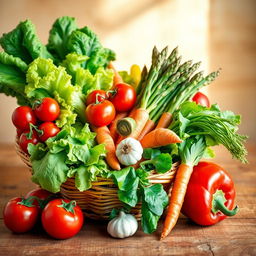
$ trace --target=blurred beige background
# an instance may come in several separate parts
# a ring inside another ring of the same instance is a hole
[[[8,32],[16,26],[20,20],[31,19],[36,26],[39,36],[43,42],[47,42],[49,29],[56,18],[65,15],[76,17],[79,26],[88,25],[98,34],[105,46],[114,50],[117,54],[116,68],[121,69],[129,69],[131,64],[136,63],[142,66],[150,63],[151,50],[155,44],[159,49],[167,45],[172,49],[178,45],[184,60],[191,59],[202,62],[201,68],[207,72],[222,68],[221,76],[218,80],[208,87],[207,91],[212,103],[218,102],[223,109],[228,109],[243,115],[243,123],[241,127],[241,132],[249,135],[251,140],[256,141],[255,125],[256,121],[256,74],[255,70],[256,58],[256,1],[252,0],[189,0],[121,0],[117,1],[113,0],[25,0],[0,0],[0,34]],[[16,100],[0,94],[0,142],[7,143],[12,143],[15,135],[15,130],[11,122],[11,114],[16,106]]]

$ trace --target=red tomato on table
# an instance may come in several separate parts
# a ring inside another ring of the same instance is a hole
[[[33,204],[33,200],[29,200],[20,198],[17,197],[10,200],[6,205],[3,212],[4,224],[5,222],[6,227],[16,233],[23,233],[28,231],[32,229],[36,223],[39,215],[39,209]]]
[[[80,230],[83,224],[83,215],[82,211],[79,206],[77,206],[75,201],[72,201],[64,199],[56,199],[49,202],[43,210],[41,218],[43,226],[46,232],[51,236],[58,239],[66,239],[72,237],[77,234]]]

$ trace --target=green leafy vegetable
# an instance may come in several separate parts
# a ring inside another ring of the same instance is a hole
[[[146,159],[152,159],[157,156],[161,154],[161,153],[160,149],[154,148],[145,148],[143,151],[143,158]]]
[[[188,138],[181,143],[179,145],[179,152],[181,160],[181,162],[187,164],[185,165],[193,166],[197,165],[198,161],[199,162],[203,155],[206,149],[206,145],[204,137],[198,135],[196,136],[192,136]]]
[[[124,82],[133,86],[135,86],[135,82],[131,76],[127,71],[120,71],[118,72],[119,74],[122,78]]]
[[[66,73],[65,68],[55,66],[51,60],[44,59],[38,58],[30,64],[27,73],[27,80],[28,84],[25,89],[25,92],[28,98],[34,99],[38,99],[41,97],[45,97],[47,96],[55,98],[60,105],[61,109],[61,113],[57,121],[57,126],[62,126],[66,124],[71,124],[75,122],[76,114],[78,114],[80,119],[83,121],[85,120],[84,112],[85,106],[84,101],[84,97],[79,86],[73,86],[71,83],[71,76]]]
[[[160,216],[157,215],[150,211],[147,205],[148,204],[142,204],[142,208],[141,211],[142,215],[141,222],[142,228],[145,233],[150,234],[156,231],[158,220],[159,222]]]
[[[0,39],[0,43],[5,52],[16,57],[18,57],[28,64],[38,57],[45,58],[53,58],[51,54],[47,51],[46,47],[42,44],[36,34],[35,27],[29,19],[25,21],[20,23],[15,29],[8,33],[3,35]]]
[[[145,168],[146,165],[150,165],[148,169],[150,170],[154,169],[156,172],[160,173],[164,173],[170,170],[172,166],[172,158],[170,154],[166,153],[159,153],[161,154],[151,155],[151,160],[147,160],[140,163],[141,168]],[[159,152],[157,151],[151,151],[154,152]],[[153,168],[151,167],[152,165],[153,167]],[[145,153],[144,155],[146,155]]]
[[[68,39],[72,32],[77,29],[77,25],[75,19],[71,17],[65,16],[57,19],[54,23],[50,31],[47,48],[58,61],[59,62],[65,58],[65,57],[69,52],[67,48],[67,45]]]
[[[243,162],[247,162],[246,157],[247,152],[243,144],[247,137],[248,136],[241,135],[235,132],[239,129],[237,125],[240,123],[240,117],[234,114],[230,111],[221,112],[218,106],[214,105],[209,109],[205,107],[198,105],[193,102],[186,102],[181,105],[180,110],[176,112],[174,116],[173,121],[170,127],[173,131],[177,133],[182,139],[186,138],[190,136],[199,135],[204,137],[206,142],[206,146],[212,146],[220,144],[224,145],[230,152],[232,156],[238,159]]]
[[[91,182],[97,180],[97,176],[103,172],[108,170],[105,161],[102,159],[105,154],[105,149],[104,144],[96,145],[94,140],[95,134],[90,131],[88,124],[83,126],[77,123],[72,126],[66,126],[54,137],[48,139],[45,147],[43,143],[36,144],[38,145],[29,144],[30,161],[32,162],[33,174],[32,180],[44,188],[54,193],[59,191],[62,183],[69,177],[75,177],[75,186],[81,191],[88,190],[91,186]]]
[[[87,69],[82,68],[82,64],[89,58],[87,56],[81,55],[74,53],[72,53],[67,55],[65,60],[60,64],[65,67],[67,72],[72,76],[72,80],[73,84],[78,85],[82,88],[82,91],[84,95],[86,95],[92,91],[95,90],[103,90],[107,91],[108,90],[112,87],[114,74],[112,70],[110,69],[104,69],[103,67],[99,67],[94,75]]]
[[[54,193],[59,192],[61,184],[66,181],[67,177],[67,173],[69,169],[65,162],[66,157],[66,153],[64,151],[56,154],[51,153],[49,152],[41,159],[32,161],[33,170],[32,181],[40,185],[42,188]]]
[[[5,52],[0,52],[0,93],[4,93],[8,96],[16,97],[19,105],[28,105],[30,104],[24,92],[26,81],[26,76],[27,64],[21,60],[21,59],[8,54]]]
[[[168,203],[168,197],[161,184],[150,185],[147,178],[148,176],[148,172],[140,168],[136,170],[132,167],[128,167],[118,171],[114,171],[110,172],[108,177],[112,177],[117,185],[119,190],[118,191],[118,196],[119,200],[125,204],[124,207],[127,205],[133,208],[138,202],[142,202],[142,228],[145,233],[151,233],[156,230],[158,221]]]
[[[96,72],[99,67],[103,67],[105,68],[109,62],[110,61],[115,59],[115,54],[112,50],[105,48],[102,47],[96,34],[87,27],[83,27],[85,28],[74,30],[69,37],[68,44],[67,42],[67,47],[70,53],[74,52],[80,55],[84,55],[89,57],[89,60],[83,63],[82,66],[83,68],[87,69],[93,74]]]
[[[151,212],[155,214],[156,215],[161,216],[163,213],[163,211],[168,204],[168,197],[166,197],[166,193],[164,190],[162,185],[160,184],[154,184],[154,185],[147,187],[145,187],[143,188],[144,192],[144,201],[147,205]]]

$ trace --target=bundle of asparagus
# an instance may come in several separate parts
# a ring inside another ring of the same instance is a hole
[[[139,126],[140,131],[137,131],[135,136],[138,140],[142,139],[145,135],[156,127],[159,128],[165,128],[169,126],[174,112],[181,104],[192,97],[199,89],[213,81],[219,75],[219,71],[213,72],[205,77],[203,76],[203,72],[199,72],[193,75],[200,65],[200,62],[193,64],[192,61],[187,61],[180,65],[181,60],[181,56],[178,56],[178,48],[173,49],[169,56],[167,56],[168,51],[168,47],[165,47],[160,53],[155,46],[152,53],[152,63],[148,72],[146,67],[144,67],[142,73],[142,78],[138,88],[138,98],[136,106],[136,110],[143,110],[143,117]],[[133,116],[137,111],[132,111],[131,115],[135,120],[139,120]]]

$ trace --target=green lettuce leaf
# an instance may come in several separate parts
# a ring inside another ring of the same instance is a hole
[[[88,123],[83,126],[79,124],[77,124],[72,127],[64,127],[60,133],[55,137],[51,138],[46,141],[47,146],[50,152],[55,153],[65,150],[67,157],[67,162],[71,164],[77,164],[81,163],[85,165],[89,165],[96,164],[99,162],[101,156],[105,156],[105,148],[103,144],[95,145],[94,139],[96,134],[91,132],[90,131]]]
[[[84,96],[79,86],[73,86],[71,83],[71,76],[67,74],[64,67],[58,67],[54,65],[52,60],[48,59],[44,59],[38,58],[30,64],[28,69],[27,76],[27,83],[25,90],[26,96],[32,100],[37,99],[48,96],[56,99],[56,100],[60,105],[61,109],[61,113],[57,121],[57,125],[61,127],[67,124],[71,124],[75,122],[77,114],[78,114],[81,121],[85,122],[85,116],[84,112],[85,108],[84,100]]]
[[[96,72],[99,67],[103,67],[105,68],[110,61],[115,59],[115,54],[112,50],[105,48],[103,48],[96,34],[87,27],[83,27],[85,28],[74,30],[69,37],[69,39],[67,43],[67,47],[70,53],[74,52],[80,55],[84,55],[89,57],[89,59],[83,63],[82,62],[82,67],[89,70],[93,75]]]
[[[50,31],[49,36],[47,47],[47,48],[51,53],[58,61],[59,62],[65,58],[65,57],[69,52],[67,48],[67,42],[70,35],[73,31],[77,29],[77,25],[75,19],[75,18],[65,16],[57,19],[54,23]]]
[[[46,48],[41,42],[36,34],[35,26],[33,24],[30,20],[23,21],[25,22],[20,22],[16,28],[10,32],[4,34],[0,39],[0,43],[5,52],[16,57],[18,57],[28,64],[38,57],[45,58],[49,58],[53,59],[52,55],[48,52]]]
[[[16,97],[17,101],[19,105],[27,105],[31,104],[29,102],[26,98],[26,96],[24,92],[26,81],[26,75],[25,75],[27,68],[27,64],[21,60],[21,59],[8,54],[4,52],[0,52],[0,93],[3,93],[8,96]]]
[[[161,216],[162,215],[165,208],[168,204],[168,196],[163,187],[161,184],[155,184],[153,185],[148,187],[144,187],[144,200],[147,205],[149,210],[155,214],[159,216]]]
[[[112,87],[114,74],[112,70],[110,69],[104,69],[103,67],[99,67],[94,75],[87,69],[83,69],[82,65],[88,58],[87,56],[76,54],[78,53],[72,53],[67,55],[65,60],[60,64],[65,67],[68,74],[72,75],[72,80],[73,84],[78,85],[82,88],[82,91],[84,95],[86,95],[92,91],[95,90],[103,90],[107,91],[108,90]]]
[[[130,74],[126,71],[120,71],[118,72],[119,74],[122,78],[124,82],[133,86],[137,85],[136,84],[134,80]]]
[[[142,208],[141,213],[142,213],[141,222],[142,228],[145,233],[150,234],[156,231],[158,222],[160,218],[161,217],[155,214],[151,211],[149,209],[147,205],[148,204],[142,204]]]
[[[32,181],[38,184],[42,187],[52,192],[58,192],[62,183],[69,177],[75,177],[75,185],[81,192],[91,187],[91,182],[97,180],[97,176],[108,171],[107,165],[103,159],[105,152],[105,147],[103,144],[95,145],[95,133],[90,132],[88,123],[84,125],[77,123],[72,126],[66,126],[54,137],[49,138],[46,142],[46,144],[38,143],[37,145],[29,144],[28,148],[30,155],[30,159],[32,163],[33,172]]]
[[[69,169],[65,162],[66,157],[66,153],[64,151],[56,154],[55,154],[48,152],[47,153],[42,159],[32,161],[32,168],[33,174],[31,178],[33,182],[39,184],[42,188],[47,190],[53,193],[56,193],[60,191],[60,187],[62,183],[66,181],[67,177],[67,173]]]
[[[80,191],[84,191],[90,188],[91,188],[92,184],[93,181],[97,181],[97,175],[99,175],[100,174],[102,170],[95,165],[90,165],[92,166],[81,166],[75,170],[74,171],[76,172],[75,177],[75,184],[76,188]]]

